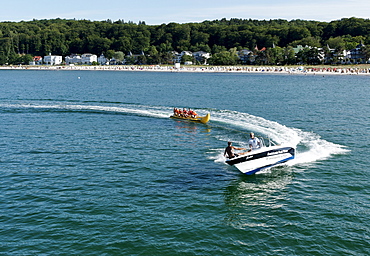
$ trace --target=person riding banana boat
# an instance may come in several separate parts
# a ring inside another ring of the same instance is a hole
[[[173,115],[169,117],[175,119],[189,120],[188,121],[200,122],[205,124],[206,123],[210,120],[210,113],[209,113],[204,116],[200,116],[193,110],[189,108],[188,110],[185,108],[182,109],[174,108],[173,113]]]
[[[175,108],[174,109],[174,115],[176,116],[183,117],[187,118],[188,117],[196,118],[198,115],[197,113],[189,108],[187,111],[185,107],[183,110]]]

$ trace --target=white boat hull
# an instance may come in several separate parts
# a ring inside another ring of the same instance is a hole
[[[260,149],[253,150],[252,152],[230,159],[226,160],[226,163],[232,166],[234,166],[243,173],[250,175],[267,168],[274,166],[279,165],[295,158],[295,151],[296,151],[294,147],[284,146],[271,146],[269,147],[264,147]]]

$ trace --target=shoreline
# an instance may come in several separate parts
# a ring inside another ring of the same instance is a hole
[[[172,66],[162,65],[128,65],[106,66],[50,66],[42,65],[40,66],[4,66],[0,67],[0,70],[48,70],[53,71],[57,70],[76,71],[126,71],[149,72],[166,72],[209,73],[234,73],[269,74],[316,75],[370,75],[370,66],[366,67],[346,67],[342,66],[338,67],[331,66],[327,67],[309,67],[299,66],[295,67],[293,66],[289,67],[281,66],[270,66],[266,67],[260,66],[182,66],[179,68]]]

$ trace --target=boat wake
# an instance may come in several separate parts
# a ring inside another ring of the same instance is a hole
[[[349,151],[344,146],[332,143],[323,139],[318,135],[312,132],[308,132],[295,128],[291,128],[274,121],[267,120],[263,118],[246,113],[234,111],[211,109],[194,109],[200,114],[205,114],[209,112],[211,115],[211,120],[208,127],[218,129],[216,128],[227,129],[220,132],[211,133],[217,140],[224,141],[232,141],[237,145],[247,148],[248,135],[251,131],[257,134],[270,139],[276,143],[281,145],[288,144],[297,147],[297,154],[294,160],[288,162],[287,165],[307,164],[326,159],[337,154],[343,154]],[[27,102],[5,103],[0,104],[1,111],[23,111],[27,110],[36,111],[60,111],[83,112],[114,113],[125,114],[158,118],[169,118],[173,111],[173,107],[157,106],[150,106],[146,105],[122,103],[96,102],[48,101],[39,101],[27,100]],[[224,162],[223,154],[223,149],[215,149],[218,153],[212,159],[218,162]]]
[[[349,151],[344,146],[332,143],[323,139],[318,135],[312,132],[308,132],[295,128],[291,128],[273,121],[267,120],[261,117],[239,112],[223,110],[224,111],[215,111],[211,113],[212,121],[217,122],[222,126],[226,125],[226,129],[235,130],[239,130],[243,135],[236,133],[233,136],[228,134],[219,136],[218,139],[224,141],[233,141],[238,145],[246,148],[248,147],[247,142],[249,139],[249,132],[253,132],[266,138],[268,138],[278,144],[285,145],[285,144],[295,146],[297,149],[297,156],[293,159],[285,164],[291,166],[299,164],[300,165],[309,164],[318,161],[327,159],[336,154],[343,154]],[[213,159],[217,162],[224,162],[223,150]]]
[[[97,102],[94,105],[92,102],[86,103],[60,102],[54,102],[54,101],[50,103],[42,102],[18,103],[14,104],[0,104],[0,108],[7,109],[18,110],[22,110],[28,109],[36,111],[54,111],[89,112],[112,113],[130,114],[134,115],[151,117],[162,118],[169,118],[169,111],[173,110],[170,108],[165,109],[162,107],[150,106],[134,104],[116,103],[101,103]]]
[[[298,153],[295,159],[288,163],[288,165],[303,164],[313,163],[314,162],[327,159],[335,155],[344,154],[350,151],[344,146],[327,141],[323,139],[318,135],[314,133],[310,132],[305,132],[297,129],[298,136],[299,134],[300,140],[298,145]]]

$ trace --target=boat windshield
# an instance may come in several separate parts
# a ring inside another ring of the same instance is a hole
[[[271,138],[267,137],[268,138],[259,137],[260,141],[261,139],[262,147],[266,147],[267,145],[267,147],[279,145],[277,143],[271,140]],[[265,140],[267,140],[267,144],[266,146]]]
[[[261,144],[261,148],[266,147],[265,142],[263,137],[258,137],[259,141],[260,139]]]
[[[267,137],[267,138],[259,136],[257,136],[261,142],[261,147],[266,147],[275,146],[278,144],[276,143],[275,142],[270,139],[272,138]]]

